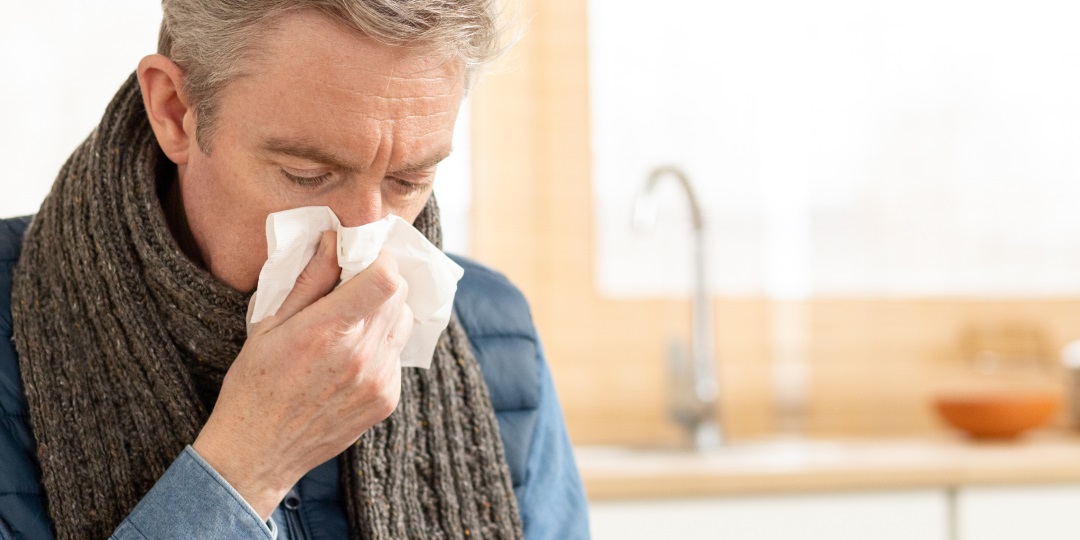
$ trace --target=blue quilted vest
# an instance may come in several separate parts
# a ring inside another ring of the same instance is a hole
[[[468,334],[490,392],[518,500],[523,500],[521,490],[526,480],[528,460],[538,418],[542,374],[546,371],[527,304],[522,294],[501,275],[466,259],[453,257],[465,270],[455,301],[455,309]],[[0,379],[0,538],[52,539],[51,524],[46,513],[35,450],[36,446],[31,432],[18,361],[12,340],[12,321],[10,309],[12,274],[20,253],[22,240],[31,218],[0,219]],[[305,516],[312,539],[339,538],[345,525],[338,505],[336,461],[332,460],[312,471],[300,481],[305,500]]]

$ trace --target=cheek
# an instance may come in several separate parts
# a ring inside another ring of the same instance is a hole
[[[218,161],[216,152],[214,157],[192,163],[182,181],[183,200],[190,230],[208,271],[218,279],[239,290],[252,290],[266,254],[265,219],[268,213],[266,195],[256,188],[258,183],[245,177],[243,172],[228,166],[225,159]]]
[[[423,210],[427,203],[431,195],[431,192],[428,192],[427,196],[421,197],[419,201],[410,209],[410,214],[407,216],[403,216],[403,219],[411,223],[418,217]]]
[[[193,227],[199,227],[192,232],[198,237],[214,238],[225,233],[235,232],[239,225],[250,222],[258,217],[261,205],[255,190],[246,187],[252,183],[241,180],[239,172],[226,167],[215,166],[210,162],[204,166],[196,169],[184,185],[186,209]]]
[[[412,224],[423,210],[430,196],[430,191],[423,195],[415,197],[415,199],[404,203],[394,204],[387,205],[387,213],[391,213]],[[383,200],[392,200],[393,196],[386,196]]]

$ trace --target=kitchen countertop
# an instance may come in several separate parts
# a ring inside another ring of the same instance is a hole
[[[592,500],[739,495],[823,491],[922,488],[951,488],[980,485],[1033,484],[1080,482],[1080,433],[1040,431],[1014,441],[981,442],[950,435],[900,439],[779,439],[737,442],[710,454],[674,449],[653,449],[611,446],[582,446],[574,450],[587,493]]]

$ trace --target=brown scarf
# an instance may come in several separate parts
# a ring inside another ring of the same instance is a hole
[[[246,339],[244,315],[249,297],[220,283],[184,255],[169,232],[157,193],[158,168],[168,165],[150,129],[135,76],[130,77],[110,104],[100,125],[70,157],[30,227],[14,277],[12,313],[14,332],[50,514],[59,539],[105,538],[122,521],[204,424],[225,374]],[[521,524],[495,418],[483,378],[460,322],[455,317],[440,339],[430,370],[405,369],[398,411],[366,433],[339,457],[342,498],[353,538],[521,538]],[[414,225],[438,246],[442,240],[437,207],[433,197]]]

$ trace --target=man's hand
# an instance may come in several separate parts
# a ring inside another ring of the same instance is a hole
[[[370,267],[334,291],[341,271],[336,262],[334,233],[324,232],[317,251],[277,313],[255,325],[240,353],[226,375],[217,404],[192,447],[232,485],[265,521],[299,478],[318,465],[341,453],[369,428],[389,416],[396,408],[400,395],[400,355],[412,331],[413,314],[405,302],[407,288],[392,257],[382,254]]]

